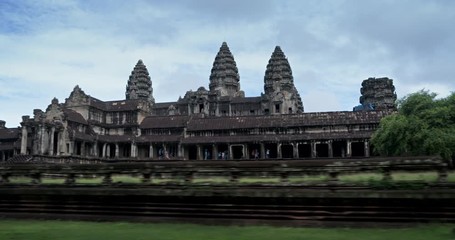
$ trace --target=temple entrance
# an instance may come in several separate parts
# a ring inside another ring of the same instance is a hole
[[[76,141],[74,145],[75,149],[74,154],[75,152],[75,154],[80,156],[81,154],[82,143],[78,141]]]
[[[268,144],[264,144],[265,150],[265,158],[277,158],[277,144],[275,143],[266,143]]]
[[[103,145],[105,144],[101,143],[98,142],[97,146],[98,150],[97,154],[98,153],[97,157],[98,156],[99,157],[103,157]]]
[[[108,144],[107,148],[106,153],[110,153],[108,154],[109,158],[115,158],[116,146],[115,144]]]
[[[59,154],[58,150],[59,152],[58,145],[59,145],[58,138],[59,133],[58,132],[54,132],[53,141],[53,155],[59,155]]]
[[[338,157],[342,158],[346,157],[346,141],[333,141],[332,145],[333,151],[333,157]]]
[[[327,158],[329,155],[329,148],[327,143],[320,143],[316,144],[316,157],[319,158]]]
[[[131,145],[127,143],[120,143],[118,144],[119,150],[119,157],[130,157],[131,155]]]
[[[351,145],[352,153],[352,157],[364,157],[365,155],[364,142],[352,142]]]
[[[261,154],[261,148],[260,144],[249,144],[248,146],[249,154],[249,158],[253,160],[254,159],[260,159],[262,157]]]
[[[217,145],[217,150],[218,152],[217,159],[221,160],[225,160],[228,159],[228,153],[229,153],[228,149],[228,145],[226,144],[219,144],[221,145]]]
[[[149,145],[145,144],[139,144],[137,145],[138,153],[138,157],[141,158],[147,158],[149,157],[150,149]]]
[[[197,160],[197,146],[193,145],[189,145],[191,146],[188,146],[188,159],[191,160]]]
[[[244,155],[243,152],[244,150],[242,145],[235,145],[231,147],[232,149],[232,155],[233,153],[232,159],[244,159]]]
[[[173,143],[169,143],[168,145],[167,143],[164,154],[164,158],[171,159],[175,159],[178,155],[178,144]]]
[[[303,144],[299,144],[298,147],[298,157],[301,158],[311,158],[311,144],[305,143]]]
[[[284,144],[282,145],[281,146],[281,154],[282,158],[293,158],[293,146],[290,144]]]
[[[211,145],[203,145],[202,148],[202,159],[205,160],[209,160],[213,159],[213,146]]]

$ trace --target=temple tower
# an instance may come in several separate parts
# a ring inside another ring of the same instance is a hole
[[[209,91],[213,93],[218,91],[221,96],[229,96],[233,97],[238,96],[244,96],[244,93],[240,89],[240,85],[239,81],[240,79],[236,63],[232,54],[226,42],[223,42],[217,55],[214,61],[210,76]]]
[[[395,104],[397,97],[393,83],[393,80],[385,77],[383,78],[368,78],[362,82],[362,87],[360,90],[361,94],[362,94],[359,100],[362,106],[371,106],[371,108],[379,110],[386,109],[396,109],[396,104]]]
[[[133,70],[129,78],[126,88],[126,99],[142,99],[147,100],[151,103],[154,103],[152,83],[149,73],[146,67],[141,60],[139,60]]]
[[[274,114],[300,113],[304,111],[302,100],[295,86],[290,65],[285,55],[279,46],[276,47],[268,63],[265,74],[264,81],[264,89],[265,93],[263,96],[265,103],[263,107],[265,111]]]

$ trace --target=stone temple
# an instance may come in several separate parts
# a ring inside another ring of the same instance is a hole
[[[67,99],[62,104],[55,97],[45,111],[34,109],[32,118],[27,115],[22,117],[21,128],[5,128],[5,121],[0,121],[0,160],[4,161],[17,155],[74,156],[90,159],[127,159],[148,160],[169,159],[192,160],[227,159],[258,159],[329,158],[370,157],[373,147],[368,143],[373,131],[378,127],[380,119],[394,111],[396,98],[393,80],[386,78],[370,78],[362,82],[360,105],[349,111],[304,113],[303,102],[295,86],[291,68],[288,60],[279,46],[275,48],[265,69],[264,82],[264,91],[261,96],[246,97],[240,86],[240,78],[234,57],[227,44],[223,42],[215,58],[209,78],[209,88],[200,87],[195,91],[189,91],[175,102],[155,102],[151,76],[142,60],[138,61],[127,81],[125,99],[112,101],[102,101],[85,93],[79,86],[75,86]]]

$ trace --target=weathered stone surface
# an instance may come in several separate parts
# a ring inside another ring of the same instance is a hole
[[[146,67],[140,59],[132,71],[132,72],[129,78],[126,88],[126,99],[144,99],[154,103],[152,83],[149,73]]]
[[[125,93],[126,99],[111,101],[103,101],[86,94],[79,86],[75,86],[69,97],[61,104],[55,98],[45,111],[35,108],[33,118],[24,116],[20,129],[6,129],[0,121],[0,159],[5,160],[19,154],[36,154],[48,156],[77,156],[83,158],[116,159],[213,159],[302,158],[370,156],[369,138],[383,116],[388,115],[396,97],[391,79],[369,79],[363,82],[361,103],[374,103],[380,111],[303,113],[303,105],[299,94],[295,86],[291,68],[288,60],[279,46],[275,47],[266,69],[264,79],[264,93],[255,97],[245,97],[240,88],[240,78],[234,58],[227,45],[224,41],[215,58],[210,76],[209,88],[201,86],[195,91],[191,90],[174,102],[154,103],[152,82],[147,69],[142,60],[138,61],[128,80]],[[9,132],[14,132],[13,138],[9,137]]]
[[[397,97],[393,83],[393,80],[385,77],[386,78],[368,78],[362,82],[362,87],[360,90],[361,94],[362,94],[359,100],[363,106],[370,105],[377,110],[392,109],[396,109],[396,104],[395,104]]]
[[[209,88],[211,92],[217,92],[221,96],[229,96],[233,97],[238,96],[243,94],[240,91],[240,78],[236,64],[233,56],[226,42],[223,42],[217,55],[214,61],[213,66],[211,71]]]
[[[304,111],[303,103],[299,94],[295,87],[291,68],[287,58],[279,46],[276,46],[267,66],[264,78],[264,89],[265,93],[264,100],[266,105],[269,105],[270,112],[275,114],[300,113]]]

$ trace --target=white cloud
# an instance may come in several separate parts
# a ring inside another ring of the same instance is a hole
[[[399,97],[424,88],[444,96],[455,89],[453,62],[455,46],[455,34],[451,29],[455,21],[455,4],[438,1],[403,1],[399,3],[368,1],[332,1],[328,2],[312,1],[231,1],[221,4],[203,0],[191,1],[57,1],[22,1],[2,0],[0,4],[0,118],[7,121],[7,126],[17,126],[21,115],[31,114],[34,108],[45,109],[54,96],[63,102],[75,85],[79,85],[86,93],[103,100],[123,99],[127,79],[138,59],[143,59],[151,75],[155,99],[159,102],[174,101],[191,89],[195,90],[200,86],[208,87],[210,71],[217,52],[222,42],[227,41],[237,63],[241,80],[241,87],[248,96],[258,96],[263,90],[263,78],[267,63],[275,46],[280,44],[292,67],[296,86],[300,93],[307,111],[324,111],[351,110],[359,101],[361,81],[370,77],[393,77]]]

